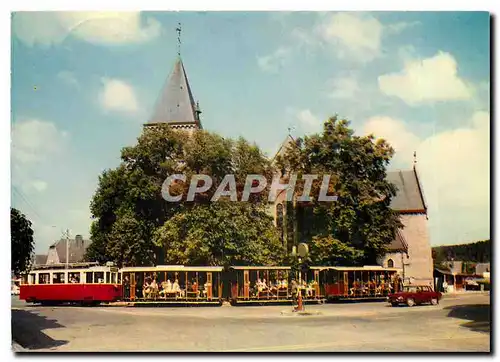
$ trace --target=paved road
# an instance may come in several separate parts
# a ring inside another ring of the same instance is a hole
[[[307,306],[307,311],[319,315],[299,316],[290,313],[290,306],[177,308],[59,307],[39,307],[13,301],[12,311],[14,339],[23,346],[35,351],[254,351],[360,351],[364,352],[383,351],[490,351],[490,295],[480,294],[469,294],[444,298],[439,306],[424,306],[391,308],[385,303],[330,304]]]

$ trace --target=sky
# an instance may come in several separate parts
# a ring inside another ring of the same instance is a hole
[[[490,238],[490,45],[489,14],[485,12],[173,12],[100,13],[96,12],[13,13],[11,43],[11,149],[12,203],[33,221],[37,253],[45,253],[64,228],[88,238],[91,220],[89,206],[102,171],[119,165],[121,148],[135,143],[151,113],[162,86],[172,69],[177,55],[177,24],[182,23],[182,58],[195,99],[199,101],[203,127],[227,137],[243,137],[257,144],[271,157],[290,131],[294,138],[320,131],[324,120],[335,114],[349,120],[358,135],[373,134],[389,141],[397,151],[389,169],[410,169],[414,162],[414,151],[428,209],[430,241],[432,245],[456,244]]]

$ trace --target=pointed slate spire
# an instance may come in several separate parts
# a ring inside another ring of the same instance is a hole
[[[201,112],[198,105],[194,100],[182,60],[179,56],[169,77],[165,83],[161,92],[156,102],[153,114],[145,126],[153,126],[159,124],[169,124],[176,128],[202,128],[199,116]]]

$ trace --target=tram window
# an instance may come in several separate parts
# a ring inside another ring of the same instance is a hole
[[[69,283],[74,283],[72,284],[79,283],[80,283],[80,273],[69,273]]]
[[[29,274],[28,277],[28,284],[35,284],[35,278],[36,274],[32,273],[33,274]]]
[[[111,275],[111,282],[112,284],[116,284],[117,282],[117,274],[119,273],[110,273]]]
[[[105,275],[105,279],[107,284],[111,283],[110,276],[111,273],[110,272],[106,272]]]
[[[64,284],[65,282],[64,273],[53,273],[53,284]]]
[[[104,283],[104,272],[95,272],[94,275],[94,283]]]
[[[120,284],[121,282],[122,274],[121,273],[117,273],[117,283]]]
[[[87,272],[85,273],[86,275],[86,283],[88,284],[92,284],[93,282],[93,273],[91,272]]]
[[[38,275],[39,279],[39,284],[49,284],[50,280],[50,274],[48,273],[41,273]]]

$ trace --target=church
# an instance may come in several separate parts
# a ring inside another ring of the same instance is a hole
[[[415,164],[412,169],[406,170],[391,171],[387,173],[388,180],[397,186],[397,195],[391,200],[391,207],[399,213],[404,227],[396,232],[396,236],[389,247],[389,252],[383,257],[378,260],[379,265],[397,269],[405,283],[422,284],[432,284],[433,278],[433,263],[428,231],[427,206]],[[181,57],[179,52],[172,71],[164,85],[158,97],[151,118],[144,124],[144,128],[153,127],[160,124],[167,124],[174,129],[187,131],[191,133],[199,129],[203,129],[200,117],[201,112],[198,102],[195,101]],[[286,217],[286,206],[282,199],[278,198],[274,204],[270,205],[269,210],[275,219],[275,224],[278,228],[283,217]],[[286,143],[294,141],[289,135],[277,153],[285,152]]]

